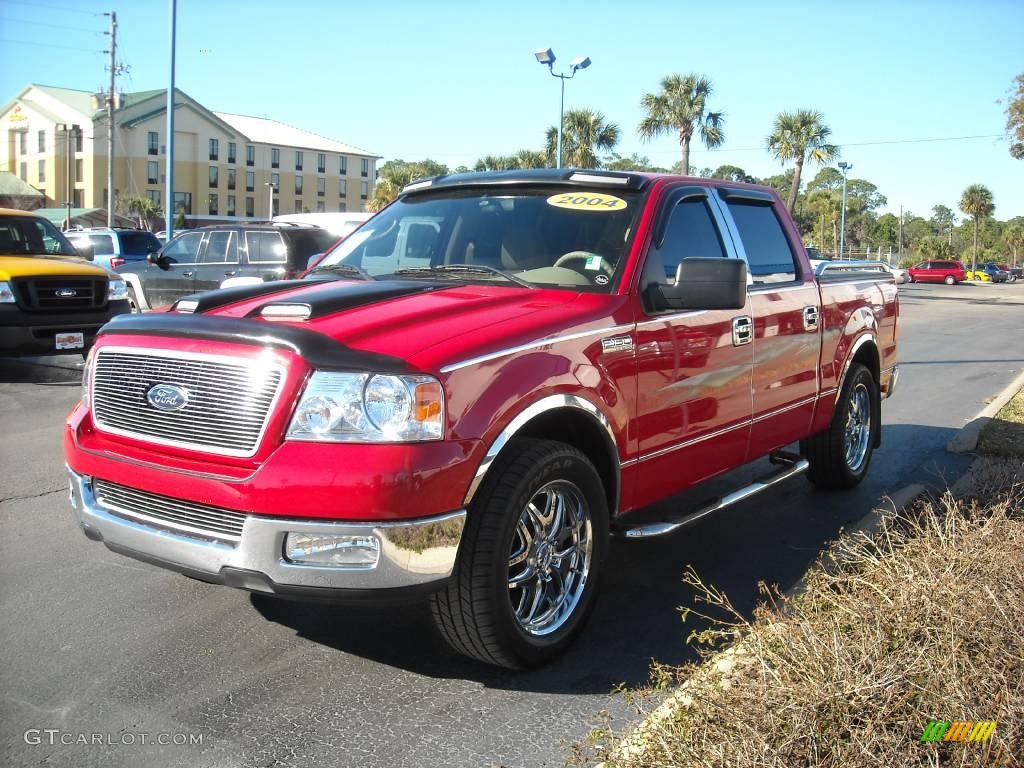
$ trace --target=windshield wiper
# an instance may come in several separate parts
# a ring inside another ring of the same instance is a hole
[[[504,270],[485,265],[450,264],[425,267],[400,269],[392,273],[392,276],[412,275],[447,274],[455,273],[485,275],[497,275],[520,286],[531,289],[536,289],[534,285]]]
[[[362,268],[355,265],[340,263],[326,265],[319,265],[310,270],[310,275],[320,272],[338,273],[348,275],[355,275],[364,280],[372,281],[377,279]]]

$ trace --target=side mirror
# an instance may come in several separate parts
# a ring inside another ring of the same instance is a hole
[[[169,269],[169,260],[158,251],[156,252],[148,252],[146,258],[147,262],[165,271]]]
[[[717,309],[743,309],[747,299],[747,268],[743,260],[726,258],[685,258],[678,264],[675,285],[658,285],[657,290],[665,306],[674,309],[712,310]]]
[[[73,243],[73,246],[78,254],[83,258],[94,262],[95,254],[94,247],[88,241],[82,241],[78,243]]]

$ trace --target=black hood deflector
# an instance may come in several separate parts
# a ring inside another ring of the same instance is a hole
[[[403,280],[375,281],[369,282],[333,281],[320,281],[320,287],[304,292],[300,295],[282,297],[278,299],[271,299],[250,311],[247,317],[258,317],[267,305],[305,307],[309,309],[308,319],[313,320],[340,312],[397,298],[435,291],[444,288],[451,287],[452,283],[446,282]]]

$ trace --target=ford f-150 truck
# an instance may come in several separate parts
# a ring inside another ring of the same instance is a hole
[[[305,278],[200,293],[178,299],[167,312],[119,316],[102,329],[84,375],[81,402],[70,413],[63,436],[73,505],[85,534],[119,553],[207,581],[272,595],[379,601],[420,596],[430,601],[438,630],[457,651],[492,664],[520,668],[544,662],[570,644],[594,606],[611,535],[633,538],[664,534],[798,473],[824,488],[847,489],[863,479],[880,438],[880,404],[896,386],[897,291],[889,274],[873,263],[842,262],[812,270],[794,224],[775,192],[767,188],[707,179],[594,171],[536,170],[436,177],[409,184],[396,201],[335,247]],[[765,455],[772,457],[772,473],[711,504],[658,522],[632,522],[631,513]]]

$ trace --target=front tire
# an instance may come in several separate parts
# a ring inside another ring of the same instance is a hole
[[[880,426],[880,401],[878,385],[871,373],[864,365],[854,362],[850,367],[841,392],[837,399],[829,428],[800,442],[801,454],[811,463],[806,477],[815,485],[829,489],[849,489],[859,484],[867,472]]]
[[[141,312],[136,294],[132,286],[128,286],[128,300],[131,312],[133,313],[137,313]]]
[[[577,449],[556,441],[525,439],[512,442],[499,457],[471,505],[453,574],[445,588],[431,597],[432,616],[443,637],[458,652],[489,664],[517,670],[542,664],[564,651],[579,634],[594,605],[607,554],[609,512],[601,479],[590,461]]]
[[[951,275],[949,275],[945,277],[944,281],[946,285],[954,285],[956,282],[956,278]]]

